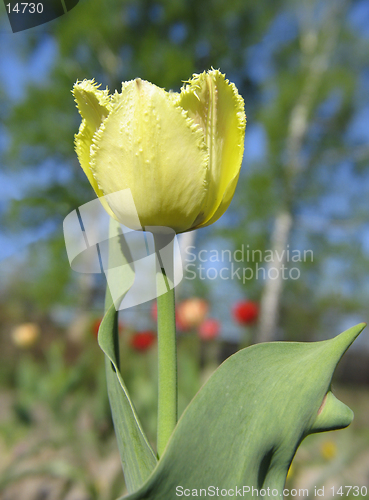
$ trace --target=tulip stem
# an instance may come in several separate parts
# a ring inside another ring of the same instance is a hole
[[[157,296],[158,330],[158,413],[157,436],[157,451],[159,458],[162,454],[177,423],[177,363],[176,340],[175,309],[175,305],[174,288],[170,278],[163,267],[157,273],[157,286],[158,292],[162,287],[164,281],[167,292]]]

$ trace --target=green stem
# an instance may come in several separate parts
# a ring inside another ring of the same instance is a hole
[[[157,438],[157,448],[158,456],[161,456],[176,425],[177,421],[177,364],[176,341],[175,314],[175,305],[174,288],[163,268],[157,274],[157,286],[158,290],[162,289],[163,279],[166,286],[167,292],[157,297],[158,327],[158,415]]]

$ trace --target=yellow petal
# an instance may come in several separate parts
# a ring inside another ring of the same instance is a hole
[[[142,226],[164,226],[173,228],[177,232],[187,231],[193,226],[201,211],[208,189],[206,180],[208,158],[202,130],[192,122],[169,94],[151,83],[137,79],[123,84],[121,94],[115,94],[111,101],[111,111],[93,138],[91,161],[91,168],[99,187],[105,195],[130,188]],[[118,203],[114,208],[116,217],[123,222],[127,214],[119,213]]]
[[[85,120],[88,127],[93,133],[99,128],[104,118],[109,114],[110,108],[110,99],[108,89],[102,90],[99,89],[100,85],[96,84],[93,80],[84,80],[81,82],[77,81],[72,91],[79,111],[83,119]]]
[[[90,166],[90,152],[93,135],[98,127],[100,126],[102,121],[108,114],[108,107],[110,99],[107,94],[107,90],[101,92],[93,81],[84,80],[83,82],[77,82],[74,87],[73,92],[78,108],[83,119],[78,132],[75,136],[75,148],[80,164],[86,175],[97,196],[102,197],[103,193],[99,187],[92,173]],[[105,200],[102,198],[100,200],[105,209],[111,217],[115,217]]]
[[[234,84],[230,83],[218,70],[213,70],[195,76],[184,86],[178,99],[178,103],[199,126],[203,129],[209,155],[209,187],[202,217],[198,219],[196,227],[201,227],[214,222],[225,212],[233,196],[241,166],[244,147],[244,137],[246,121],[243,98],[239,95]]]
[[[234,194],[237,184],[239,176],[239,172],[230,182],[227,187],[224,193],[220,204],[215,212],[210,219],[207,219],[206,221],[195,226],[195,229],[207,226],[212,224],[218,220],[225,212],[228,208],[233,198]]]

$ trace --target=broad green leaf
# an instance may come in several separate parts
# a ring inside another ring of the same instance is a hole
[[[106,373],[109,398],[120,455],[127,488],[131,492],[137,490],[147,479],[157,463],[156,457],[145,435],[121,375],[119,368],[118,313],[113,303],[108,289],[107,288],[106,313],[99,329],[98,342],[105,354],[106,364]],[[120,273],[121,265],[127,262],[122,251],[121,238],[119,225],[115,220],[111,219],[109,246],[109,263],[114,262],[114,268],[109,268],[109,273],[114,272],[119,273],[122,281],[122,294],[126,294],[133,282],[134,274]]]
[[[152,475],[139,491],[128,496],[125,500],[170,500],[177,498],[176,487],[194,489],[207,488],[212,485],[221,489],[233,490],[244,487],[274,490],[276,496],[281,497],[287,472],[297,448],[305,436],[311,433],[341,428],[348,426],[353,418],[352,411],[336,399],[330,391],[331,380],[336,366],[345,351],[366,325],[359,324],[331,340],[309,343],[281,342],[259,344],[238,352],[221,365],[195,397],[182,416],[162,457]],[[243,498],[254,498],[257,493],[245,492]]]

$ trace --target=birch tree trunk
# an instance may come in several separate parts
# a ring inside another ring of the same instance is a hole
[[[273,251],[273,261],[269,262],[267,268],[267,276],[277,276],[274,278],[269,278],[264,288],[264,292],[262,296],[260,307],[260,318],[258,328],[257,342],[267,342],[273,340],[275,336],[278,324],[280,304],[280,299],[283,288],[283,267],[286,262],[286,251],[292,224],[292,215],[287,211],[282,211],[277,215],[271,240]],[[272,268],[274,272],[269,272]]]
[[[331,8],[327,10],[325,22],[320,23],[324,28],[324,32],[318,32],[313,21],[306,25],[306,17],[301,20],[301,35],[300,39],[301,53],[301,66],[306,69],[306,78],[302,88],[301,93],[291,112],[286,140],[287,159],[282,168],[282,175],[286,178],[284,206],[276,216],[271,238],[271,249],[274,256],[282,254],[287,248],[293,223],[293,205],[296,194],[295,190],[296,178],[303,168],[301,157],[301,149],[308,130],[309,120],[314,104],[316,94],[327,70],[331,56],[336,44],[342,20],[344,20],[344,1],[331,2]],[[279,275],[274,279],[267,278],[261,298],[258,329],[255,342],[270,342],[277,338],[279,314],[284,282],[281,271],[286,259],[286,250],[281,261],[275,257],[273,262],[268,263],[268,270],[273,267],[279,271]]]

